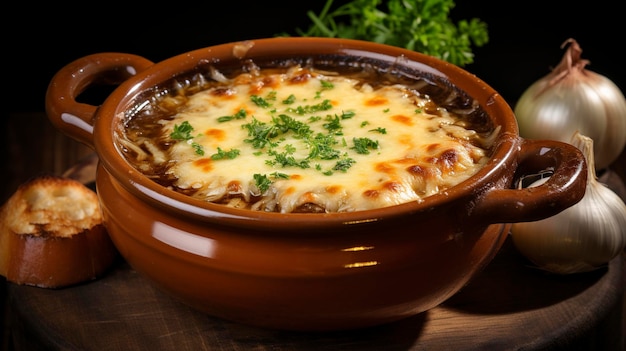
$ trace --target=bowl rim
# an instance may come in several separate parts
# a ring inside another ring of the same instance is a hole
[[[315,228],[358,223],[368,223],[433,209],[462,198],[471,197],[493,185],[493,179],[512,161],[514,150],[520,141],[518,128],[513,111],[504,98],[485,82],[465,69],[431,56],[402,48],[366,41],[350,39],[306,37],[275,37],[228,43],[198,49],[170,57],[138,73],[122,83],[109,95],[98,109],[94,124],[94,147],[104,167],[126,190],[156,206],[204,221],[241,226],[258,226],[258,222],[272,223],[273,229],[288,228],[293,229],[294,224]],[[191,71],[199,65],[213,62],[219,64],[229,60],[239,60],[256,57],[286,57],[292,55],[307,56],[315,54],[336,54],[379,59],[424,70],[438,77],[452,80],[456,86],[470,95],[491,118],[495,126],[500,128],[490,159],[475,175],[441,193],[435,194],[421,200],[381,208],[348,212],[316,214],[264,212],[233,208],[189,197],[157,184],[135,169],[125,160],[115,142],[115,131],[126,110],[139,95],[182,73]],[[241,48],[245,48],[244,54],[240,53]]]

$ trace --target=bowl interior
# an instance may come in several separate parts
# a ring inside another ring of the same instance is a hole
[[[95,128],[95,146],[105,167],[128,190],[149,201],[165,208],[206,220],[216,220],[246,225],[263,221],[278,222],[278,226],[290,227],[295,223],[318,228],[339,223],[377,220],[432,208],[465,196],[489,182],[492,172],[510,157],[510,150],[518,133],[513,113],[502,97],[483,81],[459,67],[426,55],[391,46],[354,40],[319,38],[272,38],[238,43],[232,43],[196,50],[167,59],[141,72],[118,87],[101,106]],[[193,85],[210,78],[215,71],[228,76],[253,67],[288,67],[297,64],[318,69],[353,72],[369,72],[381,79],[393,78],[419,86],[419,90],[444,107],[460,111],[469,111],[466,118],[484,121],[485,129],[499,128],[498,138],[491,151],[491,160],[476,174],[462,183],[447,190],[445,195],[432,195],[420,201],[371,210],[320,215],[304,214],[283,214],[236,209],[191,198],[158,185],[133,168],[122,156],[116,137],[124,121],[138,111],[146,100],[169,92],[183,85]]]

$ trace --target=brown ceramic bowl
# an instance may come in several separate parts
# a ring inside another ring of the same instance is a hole
[[[458,67],[434,58],[399,48],[369,42],[323,38],[271,38],[243,43],[229,43],[188,52],[157,63],[138,56],[120,53],[100,53],[81,58],[61,69],[51,81],[46,98],[48,117],[64,133],[94,148],[100,160],[96,182],[106,227],[119,251],[131,266],[165,291],[183,302],[209,314],[233,321],[271,328],[299,330],[333,330],[365,327],[394,321],[421,313],[438,305],[456,293],[492,259],[508,234],[508,223],[541,219],[552,215],[576,203],[583,195],[586,182],[586,166],[582,153],[568,144],[552,141],[533,141],[520,138],[514,114],[502,97],[482,80]],[[158,185],[131,167],[121,155],[116,144],[115,132],[127,112],[149,93],[168,80],[201,70],[208,65],[237,65],[244,59],[251,59],[261,65],[286,59],[301,58],[344,63],[370,61],[427,77],[435,83],[458,88],[477,101],[495,125],[501,127],[493,154],[485,167],[466,181],[420,203],[409,203],[374,210],[326,214],[281,214],[230,208],[190,198]],[[80,92],[103,81],[117,85],[100,106],[77,102]],[[548,169],[555,172],[549,182],[537,188],[520,189],[515,185],[522,177]]]

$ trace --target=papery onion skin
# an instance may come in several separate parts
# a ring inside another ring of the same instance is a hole
[[[617,159],[626,145],[626,99],[617,85],[606,77],[585,68],[589,61],[580,59],[580,55],[582,51],[575,40],[570,39],[562,45],[571,44],[560,63],[552,72],[530,85],[521,95],[514,108],[521,137],[531,139],[548,139],[569,142],[576,131],[591,138],[595,145],[594,157],[597,170],[605,169]]]
[[[606,265],[610,260],[621,254],[626,247],[626,205],[618,195],[603,184],[598,182],[596,177],[593,156],[593,143],[591,139],[576,132],[572,143],[583,151],[587,159],[589,175],[585,195],[578,203],[553,216],[539,221],[514,223],[511,228],[511,236],[515,246],[521,254],[538,267],[550,272],[560,274],[582,273],[594,270]],[[529,186],[533,187],[543,184],[549,178],[542,178]],[[583,139],[584,143],[575,141]]]

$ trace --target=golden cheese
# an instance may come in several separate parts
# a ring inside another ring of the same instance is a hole
[[[244,73],[186,97],[182,102],[176,97],[165,99],[162,104],[174,103],[178,111],[169,118],[159,119],[161,133],[158,138],[130,138],[124,141],[127,150],[133,150],[154,167],[164,170],[172,188],[203,200],[259,210],[280,212],[309,211],[339,212],[365,210],[420,200],[462,182],[477,172],[488,159],[486,137],[467,127],[466,121],[433,103],[429,97],[400,84],[373,86],[355,78],[298,67],[289,70],[256,74]]]

